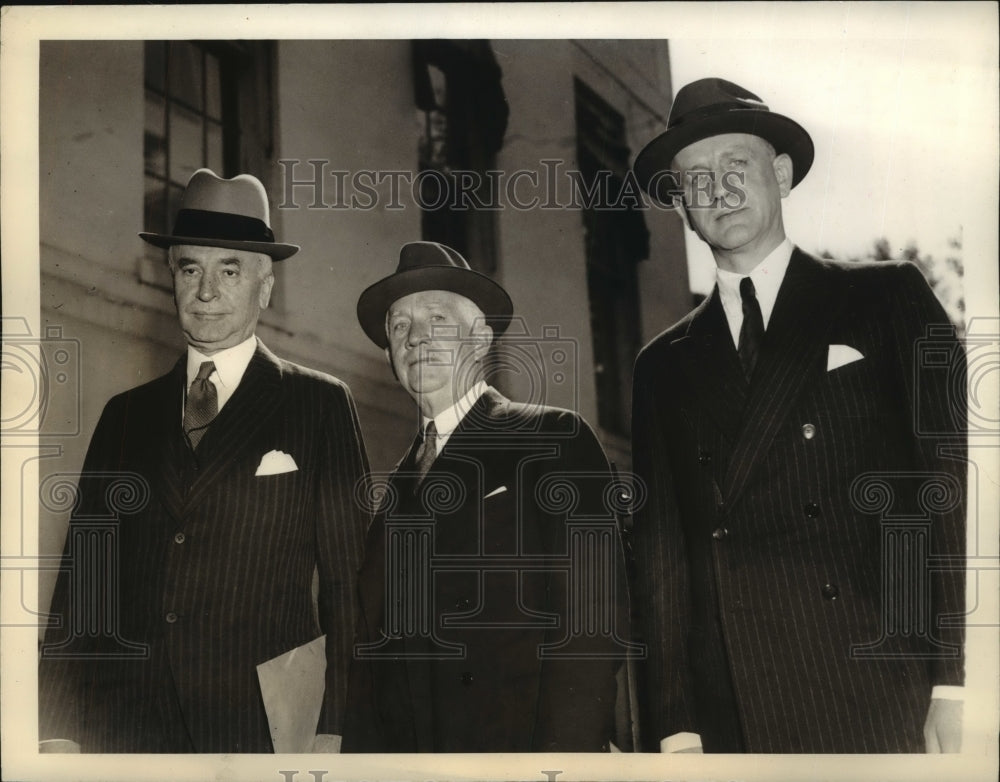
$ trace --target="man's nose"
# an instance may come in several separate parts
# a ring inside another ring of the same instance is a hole
[[[198,290],[198,298],[203,301],[209,301],[217,297],[218,293],[218,288],[217,281],[214,275],[210,274],[203,274],[200,280]]]
[[[430,340],[430,328],[429,321],[419,320],[414,320],[411,324],[407,334],[407,342],[408,346],[413,347],[419,344]]]
[[[712,195],[713,201],[717,203],[724,198],[728,191],[727,187],[726,172],[726,168],[720,168],[713,173],[712,180]]]

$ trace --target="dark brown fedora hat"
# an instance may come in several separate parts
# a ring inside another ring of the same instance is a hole
[[[401,248],[398,266],[393,274],[375,283],[362,292],[357,305],[357,314],[360,324],[368,337],[381,348],[389,346],[385,331],[385,316],[390,306],[400,298],[419,291],[442,290],[459,294],[474,302],[485,314],[495,336],[501,335],[509,325],[513,310],[513,304],[507,292],[497,283],[488,277],[471,269],[465,259],[455,250],[440,243],[420,241],[406,244]]]
[[[670,204],[680,183],[670,176],[657,176],[660,172],[669,171],[676,154],[690,144],[712,136],[729,133],[744,133],[758,136],[769,142],[779,154],[788,154],[793,164],[792,188],[803,179],[812,165],[814,154],[813,142],[805,129],[789,118],[771,111],[758,96],[731,82],[718,78],[705,78],[686,85],[679,90],[671,106],[666,130],[647,144],[637,156],[633,167],[640,185],[661,203]]]
[[[267,194],[261,182],[253,175],[243,174],[230,179],[223,179],[210,170],[203,168],[194,172],[189,180],[171,234],[140,232],[139,237],[155,246],[167,248],[173,245],[192,245],[227,248],[267,254],[275,261],[283,260],[300,250],[298,245],[276,243],[270,227]]]

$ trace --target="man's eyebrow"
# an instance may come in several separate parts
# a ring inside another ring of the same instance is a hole
[[[190,265],[200,263],[199,259],[194,258],[187,256],[183,256],[176,260],[178,265]],[[231,265],[242,266],[242,259],[232,256],[220,260],[221,263]]]
[[[747,144],[740,142],[724,148],[718,153],[720,157],[730,157],[734,155],[744,155],[748,154],[749,148]],[[682,169],[688,171],[710,168],[711,163],[706,157],[693,162]]]

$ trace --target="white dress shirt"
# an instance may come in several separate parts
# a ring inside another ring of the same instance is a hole
[[[735,346],[738,346],[739,335],[743,319],[742,300],[740,292],[740,281],[748,275],[753,282],[766,331],[771,316],[781,283],[787,269],[794,246],[787,237],[752,270],[749,275],[741,274],[717,268],[717,282],[721,301]]]
[[[490,387],[484,381],[480,380],[461,398],[451,406],[437,415],[433,419],[436,430],[436,441],[435,454],[439,454],[442,450],[450,437],[465,416],[480,398]],[[422,420],[422,430],[426,431],[427,425],[432,419],[423,415]]]
[[[256,350],[256,337],[252,336],[235,346],[223,350],[211,356],[205,356],[189,345],[187,353],[186,388],[188,390],[196,377],[201,364],[206,361],[212,361],[216,367],[209,378],[217,390],[218,411],[220,411],[236,390]],[[182,421],[184,406],[182,401]]]

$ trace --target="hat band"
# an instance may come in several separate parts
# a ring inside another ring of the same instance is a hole
[[[765,112],[769,111],[769,107],[761,102],[757,103],[749,101],[743,102],[726,101],[703,106],[681,115],[668,124],[668,129],[687,123],[698,121],[722,114],[743,111]]]
[[[261,219],[238,214],[195,209],[181,209],[178,213],[173,232],[175,236],[189,237],[233,241],[245,241],[274,243],[274,234],[265,222]]]

